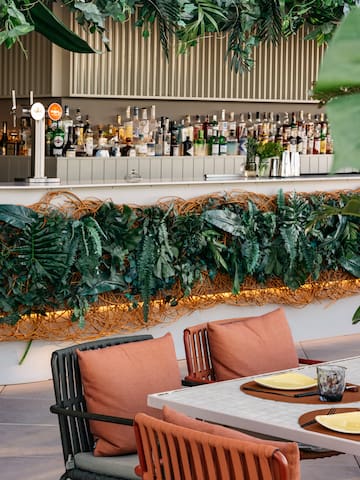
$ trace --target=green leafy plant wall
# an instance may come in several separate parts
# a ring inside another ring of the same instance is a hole
[[[141,208],[132,208],[107,202],[74,216],[64,208],[54,207],[38,210],[18,205],[0,205],[0,262],[0,322],[14,324],[24,315],[71,308],[73,320],[82,323],[90,305],[98,302],[100,295],[109,292],[127,299],[129,309],[143,309],[144,321],[148,319],[149,303],[160,294],[171,305],[175,306],[179,299],[190,295],[193,288],[206,279],[214,282],[219,274],[227,276],[231,281],[233,294],[241,291],[245,279],[251,277],[259,286],[275,281],[294,290],[309,280],[317,280],[323,272],[342,271],[354,278],[360,278],[360,218],[341,211],[350,200],[359,201],[359,192],[353,192],[334,195],[323,194],[303,195],[294,193],[286,196],[280,191],[276,197],[263,199],[261,205],[245,193],[236,199],[228,195],[210,196],[198,207],[182,211],[176,202]],[[333,215],[318,216],[324,207],[338,213]]]

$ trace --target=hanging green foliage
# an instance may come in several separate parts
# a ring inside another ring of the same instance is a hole
[[[142,35],[146,38],[152,34],[154,25],[158,25],[159,39],[166,56],[168,55],[170,38],[175,38],[179,43],[179,52],[184,53],[188,48],[197,44],[204,36],[219,32],[228,35],[228,45],[226,57],[230,59],[230,67],[238,73],[251,69],[254,63],[252,50],[259,42],[268,41],[276,44],[280,39],[295,34],[304,24],[311,27],[309,38],[315,38],[321,43],[329,41],[346,8],[355,5],[356,0],[309,0],[305,2],[298,0],[153,0],[62,0],[57,2],[65,11],[73,13],[77,23],[90,32],[100,34],[105,47],[109,49],[109,41],[106,35],[106,19],[118,22],[128,21],[132,17],[136,18],[134,24],[142,30]],[[4,43],[9,48],[22,37],[35,29],[51,41],[66,49],[82,53],[94,53],[93,49],[59,20],[50,10],[57,0],[0,0],[0,44]]]

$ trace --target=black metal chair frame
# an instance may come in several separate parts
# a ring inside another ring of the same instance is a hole
[[[89,428],[89,420],[98,420],[113,423],[129,425],[133,425],[133,420],[124,418],[87,412],[86,404],[84,396],[81,375],[76,350],[86,350],[103,348],[121,344],[152,339],[152,335],[134,335],[132,336],[122,336],[114,338],[107,338],[83,343],[54,351],[52,355],[51,362],[55,400],[55,404],[50,407],[51,412],[58,415],[60,433],[66,472],[61,476],[61,480],[69,479],[74,480],[118,480],[123,477],[114,477],[76,468],[73,461],[74,455],[80,452],[93,452],[94,439]]]

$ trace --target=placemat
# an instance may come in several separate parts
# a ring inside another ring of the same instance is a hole
[[[348,434],[334,431],[327,428],[315,422],[313,424],[303,427],[306,430],[319,433],[338,437],[360,442],[360,434]],[[311,411],[304,414],[299,417],[298,422],[300,426],[309,421],[313,420],[317,415],[325,415],[329,412],[329,408],[323,409]],[[336,413],[342,413],[354,411],[359,411],[359,408],[336,408]]]
[[[319,399],[319,395],[298,398],[293,396],[296,394],[306,392],[313,392],[317,391],[317,387],[304,390],[277,390],[264,387],[258,384],[254,381],[250,381],[240,386],[240,390],[249,395],[260,398],[290,403],[310,404],[329,405],[329,409],[333,403],[333,402],[324,402]],[[357,392],[349,391],[345,391],[341,402],[334,402],[343,404],[360,401],[360,386]]]

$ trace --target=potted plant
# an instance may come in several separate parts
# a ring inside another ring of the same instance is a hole
[[[265,143],[264,142],[260,142],[257,147],[257,153],[259,160],[258,175],[261,177],[269,177],[270,173],[271,164],[274,158],[277,158],[279,163],[283,152],[283,148],[280,143],[270,141]]]

